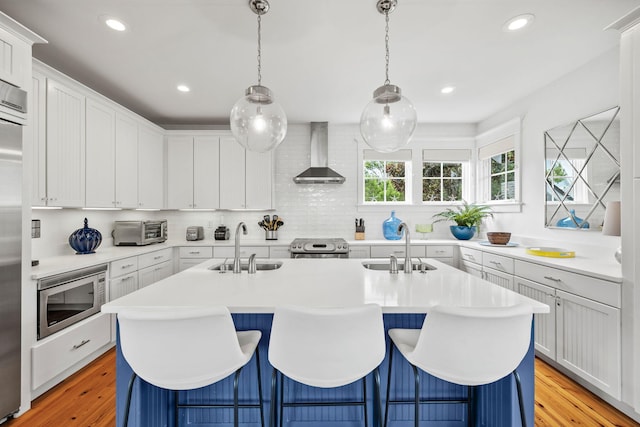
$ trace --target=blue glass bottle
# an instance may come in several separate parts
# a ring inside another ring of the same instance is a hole
[[[395,211],[391,211],[391,215],[388,219],[383,222],[383,234],[386,240],[400,240],[404,231],[400,234],[397,233],[398,227],[403,221],[399,219],[395,216]]]

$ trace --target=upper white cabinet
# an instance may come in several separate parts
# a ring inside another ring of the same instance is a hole
[[[162,133],[150,127],[139,125],[138,130],[138,154],[137,165],[138,187],[138,207],[145,209],[159,209],[164,207],[164,138]]]
[[[46,77],[34,70],[32,80],[32,84],[30,113],[32,118],[32,154],[33,158],[32,177],[32,197],[31,195],[32,206],[45,206],[47,201],[46,174]]]
[[[273,167],[272,152],[258,153],[247,151],[238,144],[230,134],[229,136],[220,138],[220,209],[269,209],[273,207],[272,197],[273,175]]]
[[[138,208],[138,124],[135,119],[128,115],[116,112],[115,125],[115,206],[121,208]]]
[[[26,67],[29,63],[31,54],[29,46],[18,38],[4,29],[0,28],[0,79],[19,87],[25,87],[29,83],[23,79],[27,76]]]
[[[171,209],[215,209],[220,206],[219,191],[219,170],[220,156],[219,147],[219,136],[169,136],[167,143],[167,207]]]
[[[115,121],[116,117],[115,110],[109,106],[89,98],[86,102],[86,200],[86,207],[116,207],[115,194]]]
[[[51,206],[74,207],[84,207],[85,199],[85,95],[63,84],[48,78],[46,84],[47,88],[46,97],[46,181],[47,195],[46,204]]]

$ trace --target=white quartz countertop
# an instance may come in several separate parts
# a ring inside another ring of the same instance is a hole
[[[115,313],[130,307],[161,307],[225,305],[234,313],[272,313],[277,305],[298,305],[312,307],[328,307],[351,306],[372,303],[379,304],[385,313],[428,313],[430,306],[443,305],[481,307],[501,307],[523,303],[531,305],[535,313],[549,313],[549,306],[475,277],[433,259],[426,259],[427,263],[436,268],[424,274],[418,272],[391,274],[387,271],[368,270],[363,267],[363,262],[383,263],[387,260],[335,259],[293,259],[269,260],[264,262],[283,262],[281,269],[267,271],[258,271],[254,274],[212,271],[208,268],[220,264],[220,260],[212,259],[103,305],[102,312]]]

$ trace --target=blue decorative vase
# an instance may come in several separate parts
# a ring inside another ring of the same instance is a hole
[[[474,235],[476,231],[476,226],[471,227],[463,226],[452,225],[450,228],[452,235],[459,240],[470,240]]]
[[[76,254],[90,254],[95,253],[95,249],[102,243],[102,234],[97,230],[89,227],[87,217],[84,220],[84,227],[76,230],[68,238],[69,244],[76,252]]]
[[[588,222],[580,218],[575,215],[575,210],[571,208],[570,212],[570,216],[557,221],[556,226],[560,227],[569,228],[574,228],[589,229],[590,226]]]
[[[391,217],[390,217],[382,223],[383,229],[383,234],[386,240],[401,240],[404,231],[399,235],[397,231],[399,226],[403,221],[395,217],[395,211],[391,211]]]

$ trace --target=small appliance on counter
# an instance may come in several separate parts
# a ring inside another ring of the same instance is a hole
[[[167,220],[147,221],[135,220],[137,221],[114,221],[114,229],[112,234],[115,246],[140,246],[163,242],[167,240]]]
[[[192,241],[203,240],[204,238],[204,228],[201,226],[189,226],[186,230],[186,240],[188,241]]]
[[[230,233],[229,229],[225,226],[223,225],[219,225],[214,232],[214,239],[217,240],[228,240],[230,237]]]

